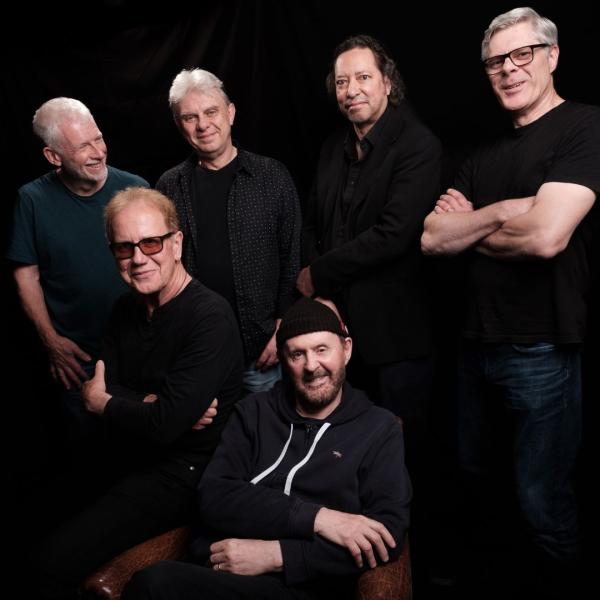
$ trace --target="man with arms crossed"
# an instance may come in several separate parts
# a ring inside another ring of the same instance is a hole
[[[44,598],[75,598],[78,583],[94,569],[126,549],[176,526],[189,523],[194,513],[196,484],[215,448],[228,415],[241,390],[242,352],[235,318],[226,301],[190,276],[181,263],[182,239],[173,202],[155,190],[129,188],[117,194],[106,208],[106,231],[122,277],[133,291],[117,300],[109,325],[103,351],[104,360],[97,363],[94,377],[84,384],[82,394],[89,411],[100,416],[110,433],[110,445],[105,449],[102,475],[107,477],[94,501],[61,526],[45,541],[40,554],[40,596]],[[215,415],[215,397],[218,401],[218,412],[213,422],[204,428]]]
[[[574,580],[571,571],[578,561],[579,537],[575,496],[570,478],[581,440],[581,347],[585,333],[585,297],[590,285],[590,246],[592,229],[597,221],[596,196],[600,187],[600,109],[563,100],[554,88],[553,75],[559,60],[556,25],[529,8],[518,8],[494,18],[485,34],[482,46],[483,65],[497,99],[512,118],[513,129],[477,151],[464,165],[453,188],[442,195],[426,221],[421,247],[427,254],[453,254],[468,251],[470,260],[467,319],[459,367],[459,449],[461,466],[474,492],[480,495],[489,476],[488,458],[492,448],[495,409],[503,412],[510,426],[514,478],[519,505],[528,527],[539,564],[528,563],[532,574],[546,580],[558,595],[564,592],[558,584]],[[479,508],[487,505],[479,496]]]

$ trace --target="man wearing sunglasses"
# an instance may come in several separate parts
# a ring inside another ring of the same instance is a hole
[[[6,257],[15,263],[14,275],[21,303],[48,352],[51,375],[67,389],[61,394],[66,412],[70,446],[74,447],[89,440],[96,424],[81,402],[79,388],[93,371],[94,362],[99,355],[101,337],[114,302],[126,289],[119,277],[105,242],[101,212],[114,194],[128,186],[148,186],[147,182],[139,177],[106,165],[107,149],[104,138],[88,108],[78,100],[60,97],[45,102],[36,112],[33,119],[33,132],[44,142],[43,155],[55,169],[20,188],[15,210],[12,237]]]
[[[590,239],[598,215],[593,203],[600,188],[600,109],[563,100],[555,90],[553,76],[559,57],[556,25],[529,8],[517,8],[493,19],[482,42],[483,69],[501,106],[510,113],[513,127],[497,140],[480,148],[462,167],[454,187],[441,196],[426,222],[421,246],[427,254],[456,254],[467,250],[469,258],[468,311],[459,366],[459,455],[462,469],[473,493],[479,494],[478,511],[488,503],[481,497],[488,475],[497,424],[503,420],[507,425],[517,499],[527,525],[533,552],[528,555],[531,575],[550,585],[539,593],[565,594],[561,585],[577,579],[571,571],[578,561],[579,543],[576,503],[571,477],[581,438],[581,347],[585,334],[585,296],[590,284]]]
[[[124,550],[165,531],[191,522],[196,502],[196,484],[218,442],[222,428],[240,394],[243,368],[242,350],[235,316],[226,301],[190,276],[181,263],[183,237],[172,202],[158,191],[133,187],[118,193],[106,207],[106,233],[121,276],[133,292],[117,300],[103,345],[103,359],[97,363],[94,377],[83,385],[82,394],[88,410],[100,416],[108,431],[109,446],[104,450],[103,471],[107,480],[91,504],[61,526],[42,544],[39,595],[44,598],[74,598],[78,583],[90,572]],[[218,399],[218,413],[214,411],[214,398]]]

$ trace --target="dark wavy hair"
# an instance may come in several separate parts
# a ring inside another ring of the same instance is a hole
[[[348,38],[343,41],[335,48],[331,64],[330,70],[326,78],[326,86],[329,93],[335,96],[335,63],[338,57],[343,53],[356,48],[368,48],[373,52],[377,67],[384,76],[387,76],[391,84],[391,90],[389,96],[389,103],[395,106],[404,98],[405,92],[405,84],[398,70],[395,62],[387,53],[379,41],[372,37],[367,35],[356,35]]]

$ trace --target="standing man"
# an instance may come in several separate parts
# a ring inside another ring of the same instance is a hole
[[[512,118],[513,127],[497,140],[480,148],[464,165],[454,187],[441,196],[426,222],[421,246],[427,254],[454,254],[468,250],[470,261],[467,319],[459,369],[460,463],[475,492],[481,493],[488,474],[493,430],[499,420],[493,409],[501,410],[508,420],[517,498],[539,557],[546,581],[553,582],[562,574],[564,583],[573,578],[568,572],[580,553],[575,494],[570,480],[581,439],[581,347],[585,334],[585,297],[590,285],[590,248],[592,228],[597,224],[597,207],[593,206],[600,186],[600,109],[567,101],[559,96],[552,81],[559,57],[556,25],[530,8],[517,8],[495,18],[485,33],[482,45],[483,65],[497,99]],[[551,585],[559,595],[565,590]]]
[[[70,437],[79,441],[84,441],[94,423],[82,405],[79,388],[93,371],[93,366],[99,355],[100,341],[115,299],[126,290],[108,250],[104,234],[102,213],[110,198],[118,191],[128,186],[149,186],[142,178],[106,165],[107,148],[103,137],[87,107],[78,100],[60,97],[47,101],[36,112],[33,119],[33,131],[44,143],[43,154],[54,170],[20,188],[14,216],[13,234],[6,257],[15,263],[14,275],[23,309],[34,325],[41,340],[48,352],[52,377],[66,387],[63,397],[69,418],[67,424]]]
[[[184,70],[175,77],[169,95],[169,101],[177,127],[195,151],[187,160],[163,174],[156,187],[174,201],[181,221],[185,240],[183,260],[189,272],[228,301],[236,314],[240,328],[246,361],[244,388],[248,393],[269,389],[280,376],[275,339],[275,332],[282,314],[293,301],[295,280],[299,269],[300,212],[295,186],[286,168],[276,160],[248,152],[234,145],[230,134],[235,116],[235,107],[226,94],[222,82],[213,74],[200,69]]]
[[[422,230],[422,221],[433,205],[438,193],[441,148],[438,140],[417,118],[404,100],[404,86],[395,64],[377,40],[363,34],[345,40],[335,49],[331,71],[326,84],[350,125],[332,136],[323,145],[303,230],[304,266],[296,282],[302,295],[330,298],[336,303],[354,338],[357,351],[348,378],[357,386],[368,390],[374,399],[404,420],[409,468],[425,411],[432,377],[431,323],[419,240]]]
[[[199,485],[203,537],[192,544],[192,553],[198,564],[163,562],[135,575],[122,597],[126,600],[211,598],[292,600],[345,599],[353,598],[358,574],[400,555],[407,527],[411,487],[403,461],[402,429],[391,413],[372,404],[362,392],[345,383],[345,368],[352,354],[352,340],[334,312],[322,303],[302,298],[285,315],[276,339],[288,377],[269,391],[243,399],[238,403],[218,448]]]
[[[61,525],[45,542],[40,555],[40,597],[56,600],[76,597],[77,586],[91,571],[121,552],[167,530],[190,522],[195,512],[196,485],[219,440],[220,433],[240,393],[243,363],[237,323],[229,305],[219,296],[189,276],[181,262],[182,238],[173,204],[159,192],[142,188],[130,188],[117,194],[106,207],[106,230],[121,276],[133,291],[118,299],[110,321],[103,351],[104,361],[98,361],[94,377],[84,384],[82,394],[88,410],[99,416],[111,432],[110,445],[103,454],[107,483],[90,505]],[[214,408],[214,399],[218,400],[216,419]]]

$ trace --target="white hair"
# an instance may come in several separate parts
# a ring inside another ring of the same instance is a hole
[[[67,118],[80,122],[85,122],[94,120],[92,115],[88,108],[81,102],[75,99],[63,97],[58,97],[47,101],[38,108],[34,115],[32,124],[34,133],[43,141],[45,145],[51,148],[56,148],[60,143],[60,123]]]
[[[213,74],[208,71],[197,68],[189,70],[182,70],[174,79],[169,92],[169,104],[172,109],[191,91],[195,90],[200,92],[204,92],[211,89],[217,89],[222,93],[227,105],[230,101],[225,91],[223,82]]]

